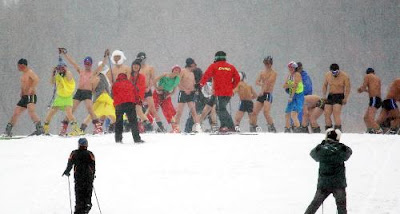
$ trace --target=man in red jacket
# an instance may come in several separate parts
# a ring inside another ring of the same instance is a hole
[[[112,87],[113,98],[114,100],[114,104],[116,112],[115,139],[116,143],[122,143],[123,121],[123,117],[124,113],[127,115],[130,127],[131,127],[132,135],[135,143],[142,143],[144,142],[139,135],[135,105],[139,100],[139,94],[132,83],[128,78],[125,73],[119,73],[117,78]]]
[[[226,107],[230,100],[233,95],[233,89],[237,86],[240,81],[240,77],[236,68],[232,65],[226,62],[226,53],[222,51],[218,51],[215,55],[214,63],[210,65],[204,74],[200,82],[200,86],[203,87],[209,79],[213,78],[213,84],[214,94],[217,99],[217,112],[221,125],[220,131],[234,131],[234,126],[233,121],[231,116],[227,110]]]

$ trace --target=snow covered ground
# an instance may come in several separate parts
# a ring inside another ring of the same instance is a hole
[[[97,177],[94,184],[99,198],[101,210],[105,214],[125,213],[146,214],[170,213],[175,214],[226,214],[303,213],[312,199],[316,189],[318,164],[312,160],[309,154],[310,150],[322,140],[323,135],[289,134],[276,134],[213,136],[208,135],[150,134],[142,135],[147,143],[140,145],[133,144],[130,135],[124,134],[124,144],[114,144],[113,135],[87,137],[89,141],[89,148],[96,155]],[[77,147],[77,138],[46,137],[42,136],[15,140],[0,140],[0,213],[21,214],[65,214],[70,213],[68,194],[68,178],[60,177],[66,166],[69,153]],[[346,164],[348,184],[348,207],[349,213],[363,214],[400,213],[400,136],[392,136],[357,134],[344,134],[341,140],[353,149],[353,155]],[[324,214],[336,213],[334,200],[331,195],[324,203]],[[100,213],[93,194],[93,207],[91,213]]]

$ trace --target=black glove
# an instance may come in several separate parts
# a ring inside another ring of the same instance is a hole
[[[62,175],[63,177],[64,175],[68,177],[70,176],[70,172],[66,171],[64,171],[64,173]]]

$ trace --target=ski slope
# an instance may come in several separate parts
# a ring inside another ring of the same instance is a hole
[[[260,134],[256,136],[241,135],[211,136],[207,134],[191,135],[169,134],[143,134],[144,144],[133,144],[130,135],[126,133],[124,137],[124,144],[114,144],[113,135],[95,136],[88,136],[89,148],[96,156],[97,177],[94,184],[103,214],[158,214],[162,213],[181,214],[228,214],[303,213],[311,201],[316,190],[318,165],[309,155],[310,150],[324,138],[323,134]],[[70,214],[67,177],[61,177],[67,163],[67,159],[71,151],[77,148],[77,138],[68,138],[39,136],[16,140],[0,140],[0,213],[19,214]],[[400,212],[400,136],[356,134],[343,134],[342,141],[352,148],[353,154],[346,164],[348,185],[347,192],[349,213],[362,214],[395,214]],[[334,200],[331,195],[324,203],[324,214],[336,213]],[[91,214],[100,213],[93,193]],[[71,189],[73,194],[73,176],[71,176]]]

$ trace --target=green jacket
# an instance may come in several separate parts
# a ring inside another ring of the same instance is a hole
[[[319,175],[317,189],[328,189],[343,188],[347,187],[345,172],[345,166],[344,162],[348,160],[352,154],[352,150],[347,146],[339,142],[328,139],[324,141],[313,149],[310,154],[312,158],[316,161],[320,163],[319,170]]]

